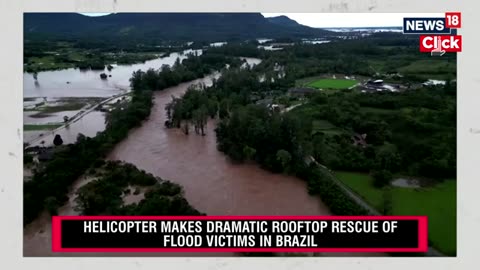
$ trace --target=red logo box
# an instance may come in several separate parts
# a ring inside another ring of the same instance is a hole
[[[445,15],[445,19],[446,27],[449,28],[461,28],[461,13],[459,12],[447,12]]]
[[[462,35],[425,35],[420,37],[420,52],[462,52]]]

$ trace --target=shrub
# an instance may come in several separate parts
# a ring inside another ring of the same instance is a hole
[[[375,187],[380,188],[389,185],[393,177],[391,172],[386,170],[379,170],[381,171],[376,171],[372,172],[372,176],[374,180],[374,182],[373,183]]]

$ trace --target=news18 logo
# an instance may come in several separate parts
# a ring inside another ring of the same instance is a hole
[[[412,17],[404,18],[403,23],[403,34],[420,34],[420,52],[428,52],[432,55],[442,55],[446,52],[461,52],[462,48],[462,36],[458,35],[452,35],[452,29],[457,29],[461,27],[461,12],[446,12],[445,17],[429,18],[418,18]]]

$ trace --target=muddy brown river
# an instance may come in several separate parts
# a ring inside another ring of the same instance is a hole
[[[212,76],[182,84],[155,93],[154,99],[155,103],[150,116],[140,127],[131,131],[127,139],[117,145],[107,159],[121,160],[135,165],[139,168],[183,186],[186,198],[196,209],[209,215],[331,215],[330,211],[318,197],[308,195],[306,183],[297,178],[280,174],[274,174],[264,170],[253,164],[234,164],[216,148],[215,121],[210,121],[207,126],[206,136],[197,135],[192,132],[187,136],[177,129],[167,129],[163,126],[166,119],[165,105],[171,101],[171,96],[181,96],[191,84],[198,83],[211,84]],[[99,253],[77,254],[51,254],[50,218],[45,214],[25,229],[24,248],[25,256],[138,256],[237,256],[232,253],[195,253],[161,254],[157,253],[113,254]],[[74,195],[72,190],[69,202],[60,209],[60,215],[78,215],[73,209],[73,201]],[[377,256],[383,254],[345,253],[333,253],[326,256]],[[74,186],[74,190],[89,180],[81,178]]]
[[[109,158],[129,162],[144,170],[162,178],[170,180],[183,186],[185,191],[185,197],[194,207],[208,215],[330,215],[329,209],[317,197],[309,196],[307,192],[306,183],[296,178],[279,174],[273,174],[252,164],[248,165],[244,164],[238,165],[231,163],[225,155],[216,149],[215,123],[211,120],[207,126],[206,136],[197,135],[192,132],[185,136],[180,129],[166,129],[164,125],[166,118],[165,105],[171,101],[171,96],[181,96],[192,83],[185,83],[180,85],[155,93],[155,104],[148,120],[139,128],[132,131],[127,138],[115,147]],[[194,83],[203,83],[207,85],[211,83],[211,77],[194,81]]]

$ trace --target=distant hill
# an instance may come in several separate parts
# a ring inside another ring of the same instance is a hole
[[[282,15],[283,16],[271,17],[270,17],[266,19],[272,23],[284,26],[293,27],[300,27],[304,25],[301,25],[297,22],[296,21],[291,19],[286,16]]]
[[[166,41],[170,40],[181,41],[219,41],[240,40],[256,38],[311,38],[329,35],[331,31],[309,27],[299,24],[285,16],[266,18],[259,13],[121,13],[95,17],[91,17],[75,13],[24,13],[24,31],[26,39],[52,38],[65,39],[90,39],[144,41]]]
[[[324,28],[319,28],[326,30],[336,32],[402,32],[402,26],[387,26],[383,27],[344,27]]]

